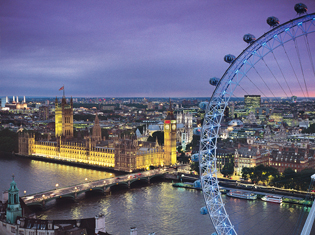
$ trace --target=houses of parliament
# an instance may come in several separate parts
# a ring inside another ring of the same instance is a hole
[[[80,140],[73,138],[73,102],[72,97],[69,104],[66,99],[63,95],[61,103],[58,103],[57,97],[55,101],[55,137],[43,140],[35,139],[35,134],[25,133],[19,133],[18,143],[19,155],[32,156],[76,163],[82,165],[87,165],[113,169],[119,171],[130,172],[148,169],[151,167],[159,167],[172,165],[176,163],[176,119],[171,108],[168,111],[166,119],[164,121],[164,147],[159,145],[157,141],[155,143],[143,141],[138,141],[136,137],[132,138],[118,138],[109,140],[105,140],[101,135],[101,129],[97,114],[96,114],[92,130],[92,134],[86,136]]]

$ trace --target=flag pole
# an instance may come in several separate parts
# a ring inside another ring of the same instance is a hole
[[[65,97],[65,93],[64,84],[63,87],[63,97]]]

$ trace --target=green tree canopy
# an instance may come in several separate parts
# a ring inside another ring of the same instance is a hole
[[[18,152],[18,134],[15,132],[11,131],[8,129],[4,129],[0,131],[0,151],[12,153],[10,152]]]

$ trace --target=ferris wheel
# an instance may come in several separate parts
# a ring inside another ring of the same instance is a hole
[[[210,84],[216,86],[209,103],[205,106],[205,115],[203,124],[200,134],[200,147],[198,157],[200,169],[200,179],[202,187],[207,211],[218,235],[236,235],[237,233],[231,222],[220,193],[217,175],[218,171],[217,166],[217,143],[222,120],[224,113],[229,101],[232,96],[239,95],[238,91],[244,91],[248,90],[247,85],[252,83],[259,92],[267,97],[277,96],[292,97],[298,92],[307,99],[311,91],[308,83],[315,81],[315,73],[313,57],[311,53],[311,47],[315,42],[310,43],[310,34],[315,32],[315,14],[306,14],[307,10],[306,6],[300,3],[295,5],[295,10],[300,16],[281,25],[276,17],[268,17],[267,22],[272,29],[257,39],[251,34],[244,34],[243,40],[249,45],[239,56],[227,55],[223,59],[231,65],[225,72],[221,79],[215,78],[210,78]],[[267,70],[272,81],[271,85],[263,79],[263,72],[258,72],[260,63],[264,66],[264,70]],[[291,71],[290,78],[286,78],[286,71],[280,65],[285,59]],[[292,59],[290,55],[291,51],[286,48],[288,42],[295,49],[296,59]],[[278,50],[282,52],[284,59],[279,60],[279,56],[274,53]],[[261,84],[255,82],[252,75],[256,75],[255,79],[261,80]],[[307,57],[308,69],[305,69],[305,57]],[[290,88],[291,79],[297,83]],[[278,86],[278,92],[272,90],[273,86]],[[243,79],[247,79],[245,85],[240,84]],[[299,41],[304,43],[304,49],[299,45]],[[271,57],[274,63],[267,63]],[[306,56],[301,57],[303,49]],[[307,70],[310,75],[305,75]],[[276,75],[276,70],[280,73]]]

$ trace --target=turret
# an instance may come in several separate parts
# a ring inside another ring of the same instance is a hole
[[[8,191],[8,203],[6,213],[6,219],[8,223],[15,224],[16,222],[17,216],[22,217],[22,209],[20,204],[19,195],[19,190],[16,185],[16,183],[14,180],[14,174],[12,177],[12,181],[10,185],[10,189]]]

